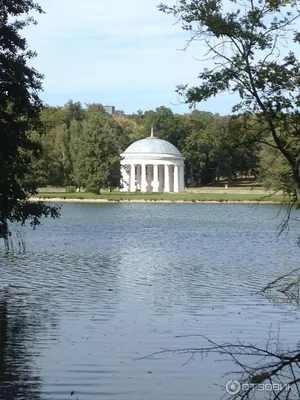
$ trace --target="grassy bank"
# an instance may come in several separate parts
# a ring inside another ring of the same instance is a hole
[[[85,200],[108,201],[133,201],[137,200],[142,201],[147,201],[196,202],[210,202],[208,201],[217,202],[252,202],[261,201],[279,203],[287,199],[281,195],[254,194],[249,191],[242,193],[178,193],[174,194],[154,193],[129,193],[111,192],[113,193],[106,192],[100,195],[98,195],[91,193],[63,193],[59,192],[57,193],[53,192],[49,193],[40,193],[35,197],[44,200],[55,199]]]

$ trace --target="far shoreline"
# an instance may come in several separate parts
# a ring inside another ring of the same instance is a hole
[[[172,200],[154,199],[107,199],[80,198],[82,199],[76,198],[52,197],[33,197],[29,198],[29,202],[35,202],[39,201],[55,203],[78,203],[101,204],[165,204],[257,204],[267,204],[280,205],[283,203],[281,201],[273,200],[213,200],[182,200],[176,199]]]
[[[152,192],[142,193],[138,191],[130,193],[126,192],[104,190],[98,194],[90,192],[72,192],[51,190],[53,191],[39,190],[35,196],[31,196],[30,201],[33,202],[40,200],[44,202],[59,203],[97,204],[189,204],[274,204],[278,205],[286,203],[289,200],[287,196],[269,191],[256,189],[255,192],[250,189],[244,189],[232,188],[228,190],[223,188],[215,189],[211,188],[210,190],[202,189],[193,192],[173,193],[156,193]]]

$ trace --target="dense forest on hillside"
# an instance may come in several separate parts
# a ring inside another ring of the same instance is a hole
[[[163,106],[145,112],[139,111],[135,114],[125,115],[122,111],[118,111],[113,115],[107,114],[101,104],[88,104],[84,106],[80,103],[70,100],[64,107],[45,107],[41,112],[42,129],[30,133],[32,139],[40,144],[42,149],[42,157],[37,158],[32,155],[31,178],[37,180],[39,187],[48,186],[64,186],[72,190],[78,186],[97,193],[104,188],[115,189],[119,184],[120,177],[119,167],[120,155],[132,142],[150,135],[151,126],[154,126],[155,136],[170,141],[185,155],[185,177],[186,185],[193,186],[216,184],[222,179],[235,181],[241,178],[247,179],[251,177],[261,181],[266,185],[281,189],[286,186],[286,174],[290,174],[283,161],[276,152],[272,152],[255,139],[256,125],[255,117],[244,118],[224,116],[195,110],[183,115],[173,113],[171,109]]]

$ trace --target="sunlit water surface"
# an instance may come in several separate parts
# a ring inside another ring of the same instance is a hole
[[[276,218],[279,206],[262,205],[257,208],[252,205],[175,205],[95,205],[63,204],[61,220],[44,220],[36,231],[23,230],[27,254],[18,254],[16,245],[14,254],[1,254],[0,269],[0,400],[70,400],[72,390],[79,400],[113,399],[132,400],[179,400],[198,399],[215,400],[223,394],[222,386],[231,376],[224,377],[223,373],[238,369],[229,362],[215,362],[222,359],[216,355],[203,358],[198,355],[188,362],[189,354],[159,354],[149,359],[143,357],[164,349],[207,346],[206,337],[218,343],[240,340],[253,343],[263,343],[271,335],[279,333],[282,344],[295,344],[298,340],[300,312],[295,305],[275,301],[262,295],[260,289],[271,280],[297,267],[300,253],[297,224],[292,222],[290,233],[279,236],[277,230],[283,214]]]

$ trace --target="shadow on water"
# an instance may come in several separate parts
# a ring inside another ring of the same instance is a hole
[[[22,298],[30,297],[37,304],[46,310],[53,310],[62,317],[63,313],[79,315],[86,312],[86,307],[92,307],[96,304],[100,304],[102,310],[108,319],[112,318],[120,298],[120,292],[117,280],[119,273],[119,265],[120,261],[118,255],[106,255],[94,254],[90,256],[84,256],[74,253],[35,253],[29,252],[24,255],[17,254],[13,255],[7,255],[0,264],[1,282],[0,290],[3,285],[7,285]],[[108,300],[108,294],[111,290],[114,295]]]
[[[26,306],[20,297],[11,292],[7,289],[0,294],[0,383],[1,387],[0,396],[0,400],[16,400],[20,399],[27,400],[42,400],[42,382],[35,364],[35,360],[38,355],[38,352],[33,345],[37,332],[46,328],[44,319],[49,317],[43,312],[39,312],[35,306],[31,308],[28,302]],[[54,320],[51,326],[55,326]]]
[[[59,343],[61,335],[72,338],[81,328],[79,321],[86,320],[92,332],[99,327],[101,329],[113,318],[118,309],[122,295],[117,278],[119,274],[119,257],[115,254],[101,256],[96,254],[84,257],[75,253],[47,253],[37,254],[29,252],[25,255],[17,254],[5,254],[0,262],[0,272],[1,276],[0,291],[0,400],[44,400],[46,395],[52,398],[53,392],[53,379],[56,383],[55,395],[65,398],[70,395],[71,389],[81,386],[81,382],[72,384],[68,390],[65,383],[69,381],[73,366],[67,365],[73,354],[81,354],[82,359],[87,356],[75,339],[70,353],[63,362],[61,355],[54,360],[54,364],[46,363],[49,368],[49,377],[42,376],[41,371],[44,366],[44,354]],[[62,366],[65,361],[67,366]],[[51,387],[48,392],[49,382]]]

